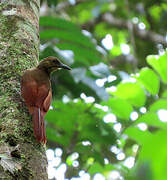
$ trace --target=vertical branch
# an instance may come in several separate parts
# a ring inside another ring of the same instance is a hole
[[[132,46],[134,56],[133,60],[133,64],[135,70],[136,69],[138,62],[136,51],[135,37],[134,34],[134,27],[131,21],[130,13],[129,2],[128,0],[125,0],[126,6],[128,17],[127,25],[130,36],[130,42]]]
[[[0,77],[0,147],[0,177],[8,179],[47,179],[47,170],[46,172],[47,162],[45,154],[45,148],[41,145],[37,143],[33,135],[32,126],[32,120],[28,113],[20,96],[20,80],[24,70],[32,67],[37,64],[39,53],[39,18],[40,0],[3,0],[0,4]]]

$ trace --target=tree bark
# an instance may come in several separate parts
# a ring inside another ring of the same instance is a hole
[[[32,119],[29,114],[20,95],[20,81],[23,71],[36,65],[38,61],[39,51],[39,18],[40,0],[1,0],[0,3],[0,179],[24,179],[43,180],[47,179],[47,161],[45,153],[45,147],[36,141],[33,134],[32,123]]]

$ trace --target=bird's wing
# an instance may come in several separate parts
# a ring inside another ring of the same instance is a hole
[[[48,94],[43,103],[43,111],[46,112],[48,111],[51,103],[52,97],[52,93],[51,89],[50,89]]]
[[[21,85],[21,95],[24,99],[26,104],[30,106],[31,104],[32,106],[35,105],[37,95],[38,89],[38,88],[37,84],[35,80],[32,79],[29,81],[22,80]]]
[[[24,79],[21,83],[21,94],[24,99],[26,104],[28,105],[26,106],[32,106],[41,107],[41,106],[48,95],[50,87],[47,86],[47,84],[40,84],[35,81],[31,76],[28,80],[28,81]]]

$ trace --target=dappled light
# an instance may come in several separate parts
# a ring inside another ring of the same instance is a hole
[[[103,121],[106,123],[116,123],[117,121],[116,116],[114,114],[110,113],[108,114],[107,114],[103,117]]]
[[[135,162],[135,158],[133,157],[127,157],[124,162],[124,164],[128,169],[129,167],[129,169],[133,167]]]
[[[144,23],[142,22],[141,21],[138,25],[139,29],[144,30],[146,27]]]
[[[161,110],[158,110],[157,114],[158,114],[160,121],[165,122],[167,122],[167,110],[163,109],[159,109]]]
[[[116,123],[113,125],[113,129],[117,132],[119,132],[117,133],[121,132],[122,125],[120,124],[122,123]]]
[[[77,0],[61,1],[43,0],[41,8],[40,29],[40,57],[42,58],[48,55],[55,55],[72,68],[70,72],[59,71],[52,74],[52,82],[53,100],[49,111],[46,116],[46,120],[48,143],[46,152],[48,160],[48,175],[49,179],[62,180],[133,180],[143,179],[154,180],[166,178],[165,161],[167,154],[165,150],[167,146],[164,140],[167,136],[167,91],[166,87],[167,81],[167,41],[166,30],[167,26],[166,19],[167,5],[162,1],[158,2],[150,1],[121,1]],[[162,168],[157,169],[157,162]]]
[[[145,112],[146,114],[147,110],[145,107],[141,107],[139,110],[140,112],[144,114]]]
[[[112,38],[113,37],[109,34],[107,34],[103,40],[102,38],[102,45],[108,50],[112,49],[113,45],[114,46]]]
[[[117,154],[116,158],[119,160],[124,160],[125,158],[125,154],[122,152],[121,152]]]
[[[140,123],[137,125],[140,130],[144,131],[148,130],[146,129],[148,128],[146,123]]]
[[[130,114],[130,118],[133,122],[134,121],[138,118],[138,113],[135,111]]]
[[[58,176],[58,180],[60,180],[64,179],[66,170],[67,168],[66,164],[62,163],[61,164],[61,160],[62,150],[60,148],[56,148],[55,153],[52,149],[48,149],[46,152],[47,157],[48,161],[48,178],[51,179],[52,179]]]
[[[105,178],[102,174],[98,173],[96,173],[93,178],[93,180],[105,180]]]
[[[166,163],[167,157],[167,35],[167,2],[163,0],[79,0],[0,0],[0,114],[0,179],[79,180],[167,180],[167,167]]]
[[[130,53],[130,49],[129,45],[125,44],[121,44],[120,46],[121,50],[124,55],[128,55]]]
[[[121,177],[119,172],[115,170],[114,170],[110,172],[108,176],[108,179],[115,180],[123,180],[123,178]]]

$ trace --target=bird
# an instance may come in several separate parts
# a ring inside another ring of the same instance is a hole
[[[50,57],[45,58],[41,61],[39,63],[37,67],[26,70],[23,75],[21,79],[21,97],[23,98],[26,105],[29,111],[30,116],[32,114],[34,135],[37,141],[40,143],[46,144],[47,141],[46,134],[45,126],[44,117],[48,111],[51,103],[52,98],[52,94],[50,78],[52,73],[53,72],[59,69],[71,70],[72,69],[68,66],[64,64],[57,58],[53,56],[48,56]]]

